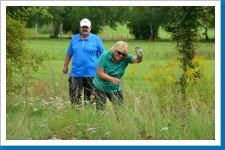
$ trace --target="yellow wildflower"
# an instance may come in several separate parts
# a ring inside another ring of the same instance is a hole
[[[186,73],[189,77],[190,76],[197,72],[197,69],[191,69],[191,68],[187,70]]]
[[[199,108],[202,109],[206,108],[206,104],[204,104]]]
[[[201,62],[204,58],[204,56],[193,56],[195,57],[191,60],[197,63]]]
[[[156,71],[155,73],[154,71],[154,75],[158,76],[162,76],[163,75],[162,71]]]
[[[135,65],[134,68],[133,66],[129,72],[132,74],[136,74],[135,73],[137,70]]]
[[[178,81],[176,79],[176,78],[169,76],[170,77],[166,77],[168,78],[168,82],[170,83]]]
[[[158,82],[155,82],[149,86],[156,87],[160,84]]]
[[[96,97],[94,95],[90,95],[91,100],[92,99]]]
[[[172,66],[167,66],[166,68],[166,72],[167,71],[169,72],[174,71],[174,67]]]
[[[154,77],[152,75],[148,75],[143,77],[146,79],[150,79]]]

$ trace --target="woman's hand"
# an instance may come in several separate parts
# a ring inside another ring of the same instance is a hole
[[[143,56],[142,47],[140,45],[136,45],[135,47],[135,51],[139,59],[140,58]]]
[[[109,75],[104,72],[104,68],[98,67],[97,68],[97,75],[102,79],[108,81],[110,81],[114,84],[120,84],[121,82],[122,81],[118,78],[115,78]]]
[[[112,77],[111,79],[110,79],[112,83],[116,84],[120,84],[121,82],[121,80],[117,78]]]

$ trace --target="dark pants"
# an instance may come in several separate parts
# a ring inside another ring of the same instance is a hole
[[[96,88],[93,90],[95,91],[94,94],[95,94],[96,106],[97,110],[105,110],[107,97],[110,100],[114,106],[122,106],[124,102],[123,103],[123,98],[122,91],[120,91],[113,93],[108,93],[100,90]]]
[[[81,95],[84,90],[84,101],[87,103],[94,103],[90,100],[92,99],[91,96],[93,92],[93,85],[92,83],[93,77],[78,77],[70,76],[69,81],[69,92],[71,103],[75,105],[81,105],[82,103]]]

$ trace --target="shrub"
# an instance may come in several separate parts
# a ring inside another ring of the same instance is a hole
[[[7,15],[6,20],[6,77],[7,91],[14,91],[20,87],[22,87],[22,84],[24,85],[24,83],[19,83],[18,81],[18,77],[22,78],[23,79],[27,79],[31,77],[30,74],[31,71],[37,71],[39,66],[41,66],[41,65],[43,61],[43,57],[31,51],[26,47],[25,40],[29,39],[30,35],[28,31],[25,29],[25,25],[19,21],[14,19]]]

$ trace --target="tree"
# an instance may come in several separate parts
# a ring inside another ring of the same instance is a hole
[[[50,6],[49,8],[49,12],[53,17],[52,16],[53,28],[54,36],[55,38],[58,37],[58,34],[60,30],[60,38],[62,38],[63,34],[63,23],[65,19],[66,12],[65,10],[65,6]]]
[[[181,87],[182,101],[184,104],[186,101],[186,89],[188,85],[187,83],[187,79],[189,78],[187,73],[188,69],[191,69],[196,72],[194,72],[194,76],[197,80],[201,77],[201,73],[197,70],[194,68],[196,67],[192,61],[195,56],[195,52],[198,48],[197,44],[201,38],[199,32],[199,28],[203,27],[207,27],[210,23],[203,21],[203,17],[210,9],[209,7],[193,6],[182,6],[178,7],[174,7],[174,11],[177,15],[177,21],[172,24],[173,33],[171,39],[177,41],[177,47],[178,51],[181,55],[181,60],[183,72],[179,82]]]
[[[29,20],[28,21],[30,25],[34,25],[36,34],[36,39],[38,39],[38,28],[41,24],[42,25],[46,23],[44,22],[48,20],[48,18],[52,18],[52,17],[51,13],[50,15],[48,11],[49,7],[47,6],[31,6],[27,8],[26,11],[27,11],[29,16]]]
[[[130,14],[128,26],[131,30],[132,31],[131,33],[135,35],[136,39],[142,38],[143,39],[147,39],[150,37],[158,37],[158,30],[160,26],[161,25],[165,22],[167,21],[167,17],[168,13],[170,7],[166,6],[134,6],[133,8],[132,6],[131,16]]]
[[[118,23],[126,23],[127,21],[127,14],[129,10],[129,7],[123,6],[79,6],[75,6],[73,7],[65,7],[65,12],[63,24],[63,28],[65,32],[71,31],[75,34],[79,33],[79,25],[80,21],[84,18],[88,18],[91,21],[92,25],[92,30],[91,32],[95,34],[99,33],[101,30],[105,31],[105,27],[108,26],[114,29],[117,27]],[[123,12],[122,14],[120,13]]]
[[[104,40],[105,38],[106,26],[108,26],[112,28],[113,29],[117,29],[115,28],[119,25],[117,24],[122,24],[127,23],[127,17],[130,11],[130,7],[126,6],[95,6],[93,7],[88,7],[88,11],[89,10],[87,15],[93,23],[95,25],[97,25],[97,28],[102,27],[103,39]]]
[[[206,40],[210,39],[208,38],[208,34],[207,32],[209,28],[215,28],[215,6],[207,6],[206,8],[210,10],[206,12],[208,13],[205,13],[201,16],[202,22],[207,22],[207,26],[201,28],[204,28],[204,33],[201,34],[204,35]],[[174,12],[173,9],[175,7],[170,7],[170,11],[168,11],[167,20],[163,25],[162,23],[162,27],[166,30],[165,31],[169,32],[173,32],[174,30],[173,26],[172,28],[171,25],[172,23],[177,22],[180,20],[179,17],[179,12],[178,14],[175,10]]]
[[[208,28],[215,28],[215,6],[208,6],[209,9],[211,9],[207,12],[209,13],[204,14],[202,18],[203,18],[204,22],[208,22],[210,24],[208,26],[204,27],[205,31],[203,34],[204,36],[205,34],[205,39],[208,40],[209,39],[208,34]]]
[[[89,10],[88,11],[87,6],[76,6],[70,7],[72,6],[68,6],[64,8],[66,9],[66,14],[65,16],[63,29],[65,32],[72,31],[73,34],[78,34],[80,31],[80,22],[83,18],[87,18],[87,17],[86,13],[87,14]],[[92,31],[93,33],[93,30]]]
[[[17,78],[18,77],[20,77],[25,80],[29,78],[30,78],[30,72],[33,71],[37,71],[39,67],[42,63],[43,61],[43,57],[35,53],[30,51],[26,46],[24,42],[25,40],[29,38],[29,32],[25,29],[25,24],[20,21],[13,19],[11,16],[7,15],[6,18],[6,75],[7,91],[14,91],[19,88],[20,83],[19,85]],[[22,82],[21,86],[22,88],[22,84],[25,85]]]

